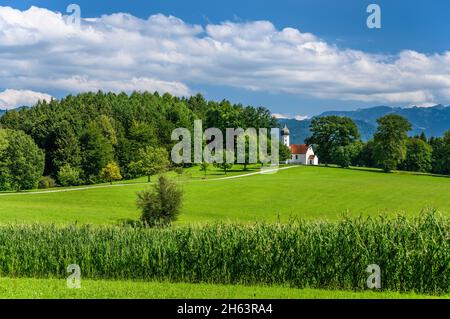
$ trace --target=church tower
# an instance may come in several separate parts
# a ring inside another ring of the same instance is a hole
[[[288,147],[290,146],[290,142],[289,138],[290,132],[286,124],[285,124],[284,128],[281,131],[281,133],[282,143]]]

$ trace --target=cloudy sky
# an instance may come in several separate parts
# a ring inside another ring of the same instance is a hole
[[[440,103],[450,105],[450,1],[435,0],[432,7],[425,1],[365,1],[361,0],[335,1],[312,0],[242,1],[183,1],[163,0],[141,1],[65,1],[0,1],[0,109],[33,103],[38,99],[58,98],[70,93],[101,90],[117,92],[139,90],[159,91],[184,96],[200,92],[210,99],[227,99],[245,104],[265,106],[281,116],[301,118],[333,109],[345,110],[378,105],[407,106],[428,106]],[[381,6],[382,29],[367,29],[367,5],[374,2]],[[68,22],[67,5],[77,3],[81,9],[81,26]]]

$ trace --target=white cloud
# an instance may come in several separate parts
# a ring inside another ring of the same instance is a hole
[[[356,50],[342,49],[323,41],[312,34],[291,28],[277,29],[270,21],[228,22],[203,26],[189,24],[175,17],[159,14],[143,19],[122,13],[84,19],[80,29],[65,23],[65,18],[62,14],[35,7],[22,11],[0,6],[0,83],[8,83],[8,87],[41,91],[63,90],[73,93],[97,89],[117,91],[148,90],[168,91],[176,95],[191,95],[189,85],[211,84],[243,88],[249,90],[311,96],[316,98],[413,105],[425,105],[450,102],[450,51],[437,54],[428,54],[407,50],[395,55],[375,55]]]
[[[278,113],[272,113],[272,116],[276,118],[277,119],[289,119],[290,117],[289,115]]]
[[[308,116],[298,115],[292,116],[287,114],[277,113],[272,113],[272,116],[278,119],[294,119],[300,121],[310,118]]]
[[[293,118],[299,121],[301,121],[309,118],[308,116],[298,115],[297,115]]]
[[[44,93],[36,92],[28,90],[18,90],[8,89],[0,93],[0,109],[4,110],[6,109],[10,109],[22,106],[31,106],[40,100],[43,101],[43,100],[50,101],[52,97],[49,95]]]

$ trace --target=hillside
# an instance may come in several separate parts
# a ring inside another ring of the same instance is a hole
[[[203,180],[190,177],[182,182],[185,200],[177,225],[234,221],[238,222],[275,221],[279,218],[283,222],[287,222],[291,217],[310,219],[324,218],[334,220],[346,212],[352,216],[365,215],[377,216],[383,213],[392,216],[399,212],[410,216],[419,214],[423,209],[434,208],[449,216],[450,198],[450,178],[401,172],[387,175],[376,170],[360,169],[342,169],[331,167],[318,167],[296,166],[273,174],[255,175],[229,179],[211,179]],[[19,222],[23,223],[40,222],[62,224],[69,224],[77,222],[81,224],[116,224],[131,220],[137,220],[139,215],[135,202],[136,192],[148,187],[147,183],[111,186],[55,193],[33,194],[0,194],[0,223]],[[210,170],[209,177],[217,178],[226,177],[216,170]],[[193,167],[186,176],[202,174],[197,167]]]
[[[358,127],[363,140],[366,141],[372,138],[373,134],[376,130],[377,125],[376,120],[379,118],[388,114],[398,114],[408,119],[414,128],[410,133],[410,135],[420,134],[423,130],[427,136],[442,136],[446,131],[450,129],[450,106],[437,105],[429,108],[422,107],[400,108],[399,107],[379,106],[369,108],[359,109],[352,111],[325,111],[316,117],[335,115],[349,117],[354,120]],[[305,138],[310,135],[309,129],[310,119],[300,121],[293,119],[279,119],[281,125],[287,124],[291,132],[291,143],[303,143]]]

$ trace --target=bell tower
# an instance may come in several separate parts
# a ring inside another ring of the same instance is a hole
[[[284,128],[281,130],[281,134],[282,142],[285,146],[289,147],[290,146],[290,142],[289,138],[290,132],[286,124],[285,124]]]

